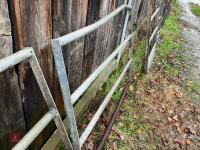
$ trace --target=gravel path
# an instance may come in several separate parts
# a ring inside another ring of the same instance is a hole
[[[191,11],[190,1],[191,2],[200,5],[200,0],[179,0],[180,3],[182,7],[183,12],[181,18],[180,18],[182,22],[182,33],[185,38],[188,41],[183,45],[187,50],[187,51],[185,55],[188,57],[189,61],[188,61],[190,68],[192,72],[192,75],[189,77],[200,85],[200,18],[197,18]],[[200,92],[198,92],[195,97],[197,103],[200,107],[200,96],[199,94]]]

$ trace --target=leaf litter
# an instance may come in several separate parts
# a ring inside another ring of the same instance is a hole
[[[181,77],[179,74],[171,75],[167,69],[168,66],[177,67],[177,65],[182,68],[181,71],[187,71],[186,64],[184,61],[177,62],[177,56],[183,53],[176,53],[176,50],[173,50],[166,56],[165,61],[159,54],[153,67],[152,72],[147,75],[141,75],[139,72],[135,77],[137,81],[136,85],[131,86],[128,92],[120,113],[104,148],[110,150],[119,150],[117,149],[126,150],[155,150],[159,149],[164,150],[173,149],[171,150],[181,149],[196,150],[200,149],[200,112],[197,105],[193,104],[191,99],[186,93],[194,91],[191,90],[192,83],[188,82],[184,88],[185,77]],[[87,149],[91,150],[97,147],[102,135],[103,135],[108,124],[117,102],[113,100],[108,106],[84,145],[82,149]],[[103,94],[101,92],[94,100],[84,117],[79,125],[80,133],[85,128],[97,109],[103,98]]]

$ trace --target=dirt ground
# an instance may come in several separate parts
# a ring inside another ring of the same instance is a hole
[[[199,91],[200,79],[200,19],[193,15],[190,8],[191,7],[188,0],[179,0],[179,4],[182,12],[179,18],[181,37],[177,37],[174,42],[180,43],[180,47],[178,51],[172,49],[170,53],[166,55],[166,60],[164,61],[160,56],[159,51],[150,72],[148,75],[137,74],[135,78],[137,80],[136,84],[130,86],[130,87],[120,113],[105,146],[105,149],[114,150],[155,150],[174,150],[178,149],[191,150],[200,150],[200,95]],[[89,137],[83,149],[87,149],[91,150],[96,148],[105,130],[114,109],[118,101],[113,101],[109,105],[98,124],[95,128],[93,132]],[[101,92],[92,107],[95,110],[84,115],[88,117],[81,122],[85,122],[80,127],[84,129],[95,111],[98,102],[103,98],[103,94]],[[169,74],[166,66],[175,66],[180,69],[180,73],[173,74]],[[179,61],[175,62],[178,57]]]

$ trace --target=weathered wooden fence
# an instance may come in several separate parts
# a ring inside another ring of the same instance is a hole
[[[47,82],[62,117],[65,118],[65,114],[61,91],[55,70],[52,52],[50,43],[52,39],[59,37],[95,22],[109,13],[117,7],[123,4],[125,0],[38,0],[7,0],[0,0],[0,58],[7,56],[24,47],[33,47],[34,49]],[[0,145],[1,149],[10,149],[26,131],[30,129],[48,110],[33,74],[29,66],[25,62],[18,67],[14,68],[0,74],[0,98],[1,106],[0,111],[1,115],[0,122]],[[111,21],[96,31],[64,47],[63,53],[69,78],[72,93],[102,62],[116,47],[119,44],[124,20],[124,11]],[[129,25],[129,30],[135,29],[140,22],[146,17],[147,11],[147,0],[136,0],[134,2]],[[30,147],[32,149],[39,149],[47,140],[56,128],[52,122],[33,143]],[[168,2],[167,0],[163,0],[163,2]]]

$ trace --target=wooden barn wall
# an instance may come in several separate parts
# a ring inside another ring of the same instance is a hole
[[[51,39],[59,37],[93,23],[108,14],[120,5],[124,3],[124,0],[6,0],[1,0],[0,3],[0,58],[4,57],[25,47],[33,47],[38,59],[43,72],[60,112],[62,118],[66,117],[63,105],[62,96],[55,69],[51,47]],[[31,128],[48,110],[46,104],[38,86],[34,76],[28,64],[24,63],[18,66],[0,74],[0,99],[1,105],[0,112],[3,116],[0,120],[0,145],[1,149],[8,149],[8,136],[11,132],[23,134]],[[63,47],[63,53],[72,92],[79,86],[116,47],[119,42],[119,38],[123,27],[124,16],[124,12],[121,12],[120,14],[108,23],[90,34]],[[54,123],[51,123],[40,135],[33,143],[30,147],[30,149],[39,149],[49,137],[55,129]],[[134,2],[134,8],[132,11],[131,22],[133,22],[130,26],[137,24],[140,18],[140,14],[144,14],[145,9],[142,9],[145,5],[146,0],[138,0]]]
[[[15,51],[17,51],[24,47],[33,47],[37,56],[39,62],[51,92],[53,88],[53,60],[51,48],[50,43],[51,38],[52,40],[52,9],[51,0],[30,0],[32,1],[26,0],[13,0],[9,2],[10,7],[10,11],[12,23],[12,29],[14,37],[14,41]],[[19,66],[19,79],[22,84],[21,87],[21,93],[23,100],[24,111],[25,117],[27,130],[31,129],[31,128],[48,110],[44,99],[40,91],[39,87],[31,70],[29,64]],[[51,134],[54,130],[54,124],[50,124],[31,145],[31,149],[39,149],[44,142]]]
[[[22,101],[20,93],[19,84],[18,78],[14,67],[2,73],[0,73],[0,115],[1,113],[0,122],[0,149],[9,149],[17,143],[13,141],[13,136],[15,135],[19,137],[24,134],[26,130],[22,106],[21,100]],[[7,1],[5,0],[1,0],[0,3],[0,59],[9,55],[13,53],[12,39],[11,32],[11,26],[8,9]]]

